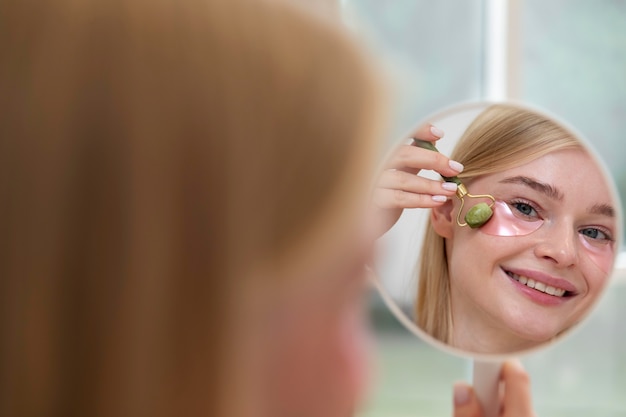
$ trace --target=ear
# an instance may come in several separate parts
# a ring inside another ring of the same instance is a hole
[[[452,213],[454,208],[454,204],[452,200],[448,200],[442,205],[432,208],[431,213],[431,222],[436,233],[444,238],[451,238],[453,234],[455,222]]]

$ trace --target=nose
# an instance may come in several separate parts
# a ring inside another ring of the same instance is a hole
[[[578,259],[577,236],[577,231],[565,221],[560,224],[547,228],[541,239],[535,246],[534,252],[537,257],[551,261],[557,266],[565,268],[575,264]]]

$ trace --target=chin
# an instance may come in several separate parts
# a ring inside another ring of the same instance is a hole
[[[529,345],[533,346],[540,343],[548,342],[559,335],[567,329],[564,325],[555,323],[554,324],[548,323],[541,317],[538,317],[533,320],[529,320],[526,318],[520,322],[512,323],[508,326],[514,335],[523,340],[527,341]]]

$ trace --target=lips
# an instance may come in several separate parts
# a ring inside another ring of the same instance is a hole
[[[525,286],[538,292],[558,298],[569,297],[576,295],[576,288],[570,283],[564,279],[552,277],[537,271],[531,271],[511,270],[503,268],[504,272],[512,279]]]

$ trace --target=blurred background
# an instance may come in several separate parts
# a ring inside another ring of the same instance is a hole
[[[453,104],[465,101],[515,99],[551,113],[580,131],[600,154],[617,185],[622,201],[626,200],[626,54],[626,0],[437,0],[341,0],[343,18],[373,49],[380,62],[390,71],[396,94],[394,129],[389,140],[398,140],[430,114]],[[615,274],[599,306],[588,320],[561,343],[522,359],[531,376],[535,406],[539,416],[626,416],[626,326],[622,321],[626,314],[626,265],[622,255]],[[383,304],[376,292],[372,291],[371,314],[378,345],[378,377],[369,401],[360,412],[359,417],[451,416],[452,384],[455,380],[471,378],[471,362],[438,351],[415,337],[400,325]]]

